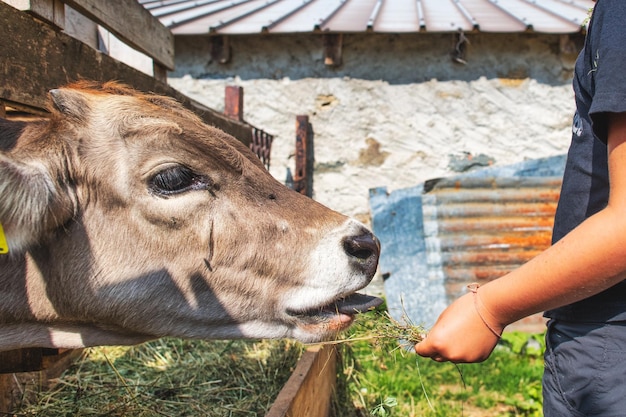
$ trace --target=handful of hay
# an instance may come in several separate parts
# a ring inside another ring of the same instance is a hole
[[[404,312],[399,320],[394,319],[384,306],[369,313],[358,315],[355,324],[351,327],[349,336],[345,338],[326,343],[333,344],[345,343],[364,340],[398,340],[403,345],[408,345],[412,346],[423,340],[427,330],[422,326],[415,325]]]

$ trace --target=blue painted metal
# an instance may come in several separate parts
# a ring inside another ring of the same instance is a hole
[[[525,262],[549,246],[554,214],[558,198],[565,161],[564,155],[505,166],[484,168],[461,175],[427,181],[414,187],[389,192],[384,188],[370,189],[370,204],[373,230],[381,241],[382,251],[379,270],[385,280],[385,291],[390,312],[394,318],[401,319],[404,314],[415,323],[430,327],[446,306],[464,292],[469,282],[486,282],[499,277]]]

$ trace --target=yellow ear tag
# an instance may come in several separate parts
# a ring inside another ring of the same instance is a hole
[[[0,222],[0,254],[6,254],[9,252],[8,243],[7,243],[3,228],[2,229],[2,225]]]

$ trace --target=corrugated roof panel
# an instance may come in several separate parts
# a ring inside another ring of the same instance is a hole
[[[418,32],[420,29],[420,24],[416,0],[396,0],[394,1],[387,1],[383,3],[381,10],[376,20],[373,25],[374,32]]]
[[[137,0],[176,34],[205,34],[210,31],[215,34],[257,34],[266,31],[273,33],[296,33],[322,31],[353,33],[369,31],[389,33],[447,32],[479,30],[486,32],[522,32],[528,30],[547,33],[573,33],[581,31],[581,25],[593,4],[593,0],[160,0]]]
[[[145,7],[152,12],[155,17],[159,17],[166,16],[171,14],[188,10],[193,10],[199,7],[207,4],[219,2],[221,0],[202,0],[198,1],[182,0],[172,0],[168,1],[153,2],[144,4]]]
[[[460,29],[466,31],[471,31],[474,25],[467,19],[459,8],[455,4],[455,0],[417,0],[421,4],[424,11],[425,25],[426,30],[430,32],[447,32],[456,31]]]
[[[266,6],[261,12],[252,14],[230,22],[225,24],[217,29],[219,33],[226,34],[253,33],[256,31],[269,31],[274,32],[281,22],[286,21],[310,4],[311,0],[283,0],[272,3],[267,2]]]
[[[463,5],[469,13],[473,16],[477,23],[479,31],[488,32],[504,33],[511,32],[521,32],[526,30],[528,26],[502,9],[496,6],[490,0],[464,0]]]
[[[209,16],[222,10],[235,6],[240,3],[244,3],[248,0],[240,0],[233,2],[222,0],[213,0],[206,3],[196,4],[196,2],[187,2],[166,6],[156,9],[152,9],[150,12],[157,16],[164,25],[170,27],[174,27],[186,22],[194,22],[206,16]]]
[[[137,1],[145,7],[145,8],[149,10],[155,8],[173,4],[178,3],[188,2],[190,0],[164,0],[158,1],[160,0],[139,0]]]
[[[537,32],[550,33],[570,33],[580,28],[580,24],[569,21],[562,16],[551,11],[547,8],[540,6],[536,3],[525,0],[490,0],[518,18]],[[551,0],[542,0],[541,4],[549,2]]]
[[[329,20],[322,25],[321,30],[325,31],[340,32],[363,32],[367,30],[368,26],[368,21],[376,6],[378,0],[348,0]]]
[[[287,33],[310,32],[316,30],[327,21],[329,17],[344,5],[344,0],[313,0],[304,8],[298,13],[289,17],[289,18],[272,28],[271,33]]]
[[[220,26],[225,23],[242,17],[247,15],[251,12],[257,10],[267,4],[267,0],[222,0],[203,6],[197,7],[198,17],[192,18],[192,11],[187,11],[170,15],[159,19],[164,22],[169,20],[173,22],[167,25],[171,27],[174,34],[183,34],[208,33],[215,28]]]
[[[583,24],[583,20],[585,19],[588,8],[578,5],[570,1],[556,0],[541,0],[541,2],[532,1],[532,3],[538,7],[555,15],[560,17],[567,22],[579,28]]]

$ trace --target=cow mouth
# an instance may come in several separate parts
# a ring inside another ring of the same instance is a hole
[[[353,322],[354,318],[357,314],[363,313],[374,309],[384,302],[381,298],[358,293],[355,293],[348,296],[338,299],[327,305],[308,310],[301,312],[290,311],[289,314],[312,324],[324,324],[333,329],[340,330],[346,328]]]

